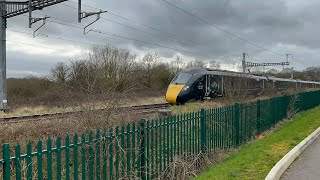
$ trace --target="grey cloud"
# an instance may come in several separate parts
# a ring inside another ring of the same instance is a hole
[[[311,1],[271,0],[267,1],[247,0],[203,0],[199,1],[189,0],[168,0],[171,2],[228,31],[281,54],[292,53],[297,56],[295,66],[302,68],[301,64],[307,66],[318,65],[320,56],[318,52],[320,48],[320,37],[318,33],[320,26],[318,11],[320,7],[320,2],[315,0]],[[229,56],[241,56],[241,52],[247,52],[261,61],[268,59],[274,61],[283,59],[271,53],[266,52],[228,35],[181,12],[159,0],[143,0],[135,1],[115,0],[111,1],[95,0],[83,0],[83,3],[106,10],[143,23],[169,33],[165,34],[111,15],[107,13],[101,16],[156,35],[156,37],[115,24],[101,19],[91,27],[107,32],[118,34],[122,36],[159,44],[174,48],[193,52],[197,55],[180,52],[185,55],[201,59],[218,56],[226,52],[230,52]],[[148,44],[112,37],[91,32],[84,36],[81,29],[76,29],[48,22],[40,32],[51,36],[55,36],[98,44],[108,44],[122,48],[133,47],[132,51],[158,52],[162,57],[171,58],[178,52]],[[77,11],[60,4],[35,13],[45,14],[54,17],[50,20],[62,22],[53,18],[77,23]],[[61,58],[43,54],[45,55],[28,57],[21,56],[22,61],[38,64],[33,67],[25,66],[20,69],[38,72],[45,72],[40,64],[44,63],[48,67]],[[24,16],[10,19],[8,24],[9,28],[30,31],[27,27],[27,17]],[[38,37],[48,43],[57,45],[62,47],[67,44],[66,42]],[[91,17],[83,20],[82,25],[90,23],[95,17]],[[83,6],[83,11],[98,11],[93,9]],[[46,61],[39,63],[39,59],[53,59],[49,62]],[[75,3],[65,2],[66,5],[76,7]],[[8,58],[17,58],[8,52]],[[16,66],[12,62],[8,62],[8,66]],[[221,63],[231,63],[227,59]],[[162,38],[158,36],[167,36],[170,38]],[[40,25],[36,24],[33,29]],[[87,48],[87,45],[80,45]]]

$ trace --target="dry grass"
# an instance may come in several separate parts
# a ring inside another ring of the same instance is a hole
[[[65,137],[67,133],[71,134],[78,133],[85,133],[91,130],[97,129],[108,128],[127,123],[137,121],[142,118],[147,118],[151,119],[159,117],[157,113],[145,115],[133,115],[129,112],[116,112],[116,110],[112,110],[99,113],[95,113],[89,110],[101,108],[109,108],[107,103],[95,102],[96,103],[70,108],[57,108],[39,107],[23,108],[17,109],[14,113],[6,114],[1,114],[0,116],[28,115],[35,114],[50,113],[77,110],[85,110],[86,114],[79,116],[67,117],[63,117],[52,119],[45,119],[40,121],[30,122],[8,123],[1,123],[0,127],[2,130],[0,133],[1,137],[0,142],[13,144],[20,143],[22,144],[28,142],[29,140],[33,141],[39,139],[46,139],[50,136],[54,138],[58,136]],[[184,106],[177,106],[177,105],[169,107],[173,114],[178,114],[197,111],[203,108],[214,108],[232,104],[234,102],[227,98],[222,98],[210,101],[186,103]],[[155,97],[143,98],[138,97],[130,99],[125,98],[118,102],[120,104],[132,105],[162,103],[165,101],[163,97]],[[255,98],[250,100],[253,101],[257,99]],[[269,98],[266,96],[262,98]]]
[[[19,107],[15,109],[11,109],[9,113],[0,112],[0,118],[4,117],[21,116],[27,115],[44,114],[50,113],[65,112],[76,111],[83,110],[84,106],[86,106],[86,105],[82,103],[83,104],[78,104],[77,106],[67,107],[57,107],[39,106]],[[164,97],[146,97],[142,98],[136,97],[137,98],[133,97],[134,98],[127,98],[121,99],[118,101],[119,105],[124,106],[140,105],[149,104],[164,103],[166,102]],[[94,108],[98,109],[103,108],[108,108],[111,106],[110,102],[104,101],[106,102],[94,102]],[[91,106],[91,104],[88,105]]]
[[[130,123],[134,122],[138,122],[141,118],[145,118],[144,115],[134,114],[127,112],[123,112],[107,111],[103,113],[98,113],[88,112],[84,114],[71,116],[67,117],[56,117],[53,119],[45,119],[37,121],[26,121],[14,123],[0,123],[0,129],[1,127],[0,136],[0,144],[8,143],[12,146],[18,144],[22,145],[22,149],[25,149],[26,144],[29,142],[34,142],[34,144],[40,139],[46,141],[49,137],[53,138],[60,137],[63,139],[68,134],[72,135],[76,133],[81,134],[83,133],[88,134],[91,130],[108,128],[114,127],[118,125]]]
[[[191,179],[195,177],[209,166],[215,165],[222,162],[222,161],[232,153],[236,151],[235,149],[229,149],[227,150],[218,150],[213,152],[209,152],[204,154],[199,153],[201,154],[194,155],[187,157],[181,157],[177,156],[173,158],[173,160],[169,165],[157,179],[175,179],[180,180]]]
[[[198,111],[202,108],[207,108],[205,109],[220,107],[224,106],[228,104],[227,102],[223,102],[223,100],[220,100],[216,101],[209,101],[197,102],[193,102],[187,103],[183,105],[175,105],[168,108],[172,111],[172,114],[179,114],[183,113],[194,112]]]
[[[39,139],[45,140],[49,137],[55,138],[56,136],[64,137],[68,134],[72,135],[75,133],[87,133],[91,130],[115,127],[116,125],[120,125],[138,121],[143,118],[153,119],[158,117],[157,113],[145,115],[134,115],[129,112],[116,112],[116,110],[112,108],[108,111],[97,113],[88,110],[100,108],[103,106],[107,108],[106,104],[99,103],[95,103],[87,106],[79,106],[79,109],[84,110],[86,113],[80,116],[75,115],[71,117],[63,117],[52,119],[46,119],[39,121],[12,123],[1,123],[0,126],[1,129],[0,136],[1,134],[0,143],[8,143],[12,145],[19,143],[23,146],[30,141],[36,141]],[[202,108],[214,108],[232,104],[233,102],[226,98],[223,98],[213,101],[187,103],[182,106],[173,106],[169,107],[173,114],[178,114],[197,111]],[[37,108],[31,108],[31,110],[27,108],[22,108],[16,111],[16,115],[38,114],[45,112],[60,112],[61,109],[65,111],[75,110],[72,108],[61,108],[54,109],[43,107],[39,107]],[[124,104],[131,105],[160,103],[164,102],[164,98],[160,97],[141,98],[137,97],[134,99],[124,99],[118,104]],[[250,101],[256,100],[255,98]],[[267,98],[268,96],[263,97]]]

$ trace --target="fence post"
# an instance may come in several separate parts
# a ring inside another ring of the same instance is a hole
[[[276,116],[275,112],[276,114],[275,109],[275,99],[273,96],[271,99],[272,116],[272,125],[273,127],[276,123],[276,119],[275,121],[276,118]]]
[[[240,104],[236,103],[234,105],[234,116],[233,121],[235,133],[235,143],[236,147],[240,145],[240,125],[239,127],[240,116],[239,105]]]
[[[261,116],[260,118],[261,114],[261,105],[260,107],[261,103],[260,100],[261,99],[257,100],[256,104],[257,116],[257,125],[256,130],[257,128],[257,134],[260,134],[261,130]]]
[[[201,134],[201,153],[203,153],[203,155],[206,151],[206,113],[205,109],[201,109],[200,112],[200,122],[201,128],[200,126]]]
[[[10,148],[9,144],[3,144],[2,150],[4,163],[3,164],[3,179],[6,180],[10,180]]]
[[[139,168],[140,166],[139,171],[140,179],[146,179],[146,152],[145,131],[145,119],[141,119],[139,122],[139,134],[140,132],[139,138],[140,142],[139,153],[139,157],[140,161]]]

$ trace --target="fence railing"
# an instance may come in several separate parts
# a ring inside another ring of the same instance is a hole
[[[285,118],[290,111],[299,111],[309,109],[320,105],[320,91],[300,93],[296,95],[277,97],[266,100],[260,100],[250,103],[237,104],[220,108],[210,109],[202,109],[198,112],[187,113],[161,119],[149,120],[141,120],[138,124],[134,123],[103,130],[92,131],[88,134],[68,136],[63,139],[59,137],[53,140],[49,138],[46,142],[40,140],[36,145],[28,142],[26,150],[22,150],[19,144],[12,148],[7,144],[2,144],[2,157],[0,164],[3,168],[1,173],[2,179],[76,179],[90,179],[152,179],[168,171],[168,167],[175,157],[188,158],[193,158],[203,153],[237,147],[247,142],[260,133],[269,129],[279,121]]]

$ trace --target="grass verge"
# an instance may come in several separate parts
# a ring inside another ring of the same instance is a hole
[[[264,179],[272,168],[283,156],[315,130],[320,126],[320,108],[316,108],[311,110],[297,114],[294,118],[286,122],[264,139],[254,141],[250,144],[243,145],[237,152],[231,154],[221,163],[213,167],[209,168],[202,174],[195,179],[199,180],[210,179],[216,179],[220,180],[229,179]]]

